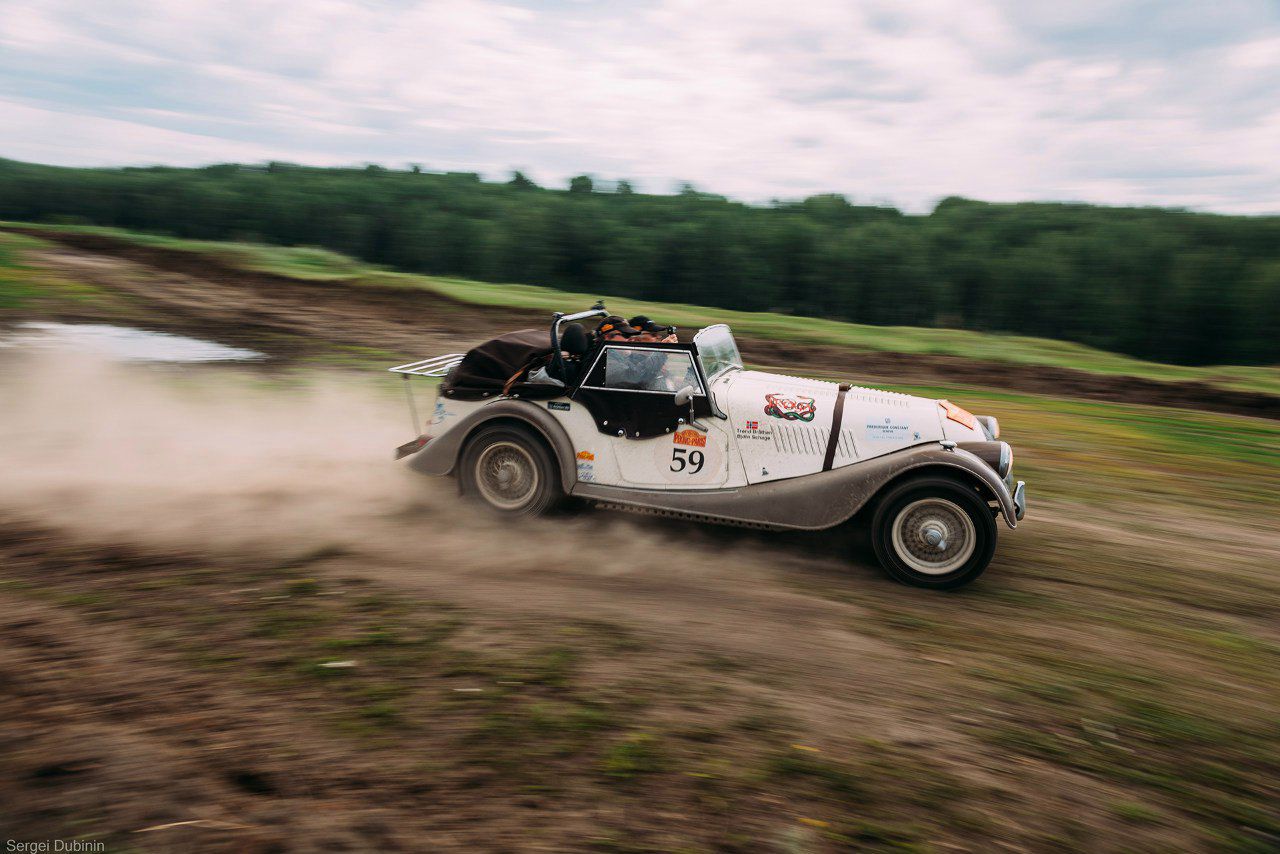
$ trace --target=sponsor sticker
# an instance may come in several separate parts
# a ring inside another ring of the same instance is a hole
[[[571,404],[566,402],[554,401],[547,402],[547,408],[551,410],[568,411],[571,409]]]
[[[595,480],[594,471],[594,466],[595,454],[588,450],[579,450],[575,455],[577,479],[582,482],[592,482]]]
[[[964,409],[946,400],[939,400],[938,403],[944,410],[948,419],[963,425],[971,429],[977,429],[977,423],[976,417]]]
[[[434,425],[441,423],[446,418],[454,414],[447,411],[442,401],[437,400],[433,411],[433,415],[430,423]]]
[[[900,422],[886,416],[882,419],[876,419],[865,424],[865,434],[868,439],[881,441],[904,440],[911,429],[909,422]]]
[[[675,444],[696,447],[705,447],[707,443],[707,436],[691,429],[686,429],[676,432],[673,436],[673,440]]]
[[[793,421],[812,422],[816,414],[816,403],[814,398],[805,396],[788,397],[780,393],[769,393],[765,395],[766,404],[764,410],[764,414],[787,421]]]

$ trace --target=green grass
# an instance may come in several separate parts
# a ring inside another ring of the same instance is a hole
[[[0,227],[15,225],[37,230],[99,234],[141,245],[178,250],[215,257],[232,266],[302,279],[323,280],[340,280],[367,274],[372,268],[368,265],[344,255],[316,247],[287,247],[240,242],[192,240],[106,227],[54,225],[0,222]]]
[[[26,277],[21,274],[23,270],[16,257],[16,251],[21,239],[14,235],[0,235],[0,309],[19,307],[37,293]]]
[[[100,290],[80,282],[64,279],[30,264],[26,258],[26,253],[43,245],[43,241],[23,235],[8,233],[0,231],[0,311],[20,309],[28,307],[44,297],[53,297],[71,301],[85,301],[97,299],[104,295]]]
[[[684,328],[694,329],[717,323],[728,323],[739,336],[908,354],[961,356],[980,360],[1069,368],[1103,374],[1133,376],[1166,381],[1197,381],[1228,387],[1280,394],[1280,368],[1243,366],[1193,367],[1154,363],[1073,343],[1039,338],[948,329],[868,325],[771,313],[744,312],[685,304],[655,303],[608,296],[607,303],[611,311],[626,316],[642,312]],[[529,285],[500,284],[382,272],[372,277],[377,282],[429,288],[452,298],[480,305],[526,308],[550,312],[588,307],[601,295],[568,293]]]
[[[663,769],[664,763],[659,741],[652,733],[632,733],[608,748],[602,761],[602,770],[607,776],[620,780],[629,780],[641,774],[652,773]]]
[[[1225,366],[1193,367],[1155,363],[1068,342],[1039,338],[948,329],[876,326],[771,313],[744,312],[703,307],[688,303],[656,303],[609,296],[608,308],[618,314],[646,313],[689,330],[716,323],[727,323],[741,336],[878,351],[957,356],[981,360],[1076,369],[1100,374],[1132,376],[1163,381],[1196,381],[1229,388],[1280,394],[1280,366]],[[578,310],[589,306],[603,295],[574,293],[530,285],[481,282],[454,278],[408,274],[378,268],[330,251],[308,247],[283,247],[244,243],[198,241],[106,228],[35,225],[27,227],[102,234],[136,243],[213,256],[228,264],[253,270],[315,281],[424,289],[458,301],[483,306],[526,309],[544,312]]]

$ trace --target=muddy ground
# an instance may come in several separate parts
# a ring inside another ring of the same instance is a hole
[[[450,481],[423,481],[389,462],[387,450],[405,439],[403,404],[362,371],[121,367],[8,351],[0,367],[0,838],[104,840],[113,850],[1050,851],[1273,850],[1279,842],[1280,579],[1277,574],[1275,427],[1263,419],[1175,416],[1193,430],[1237,431],[1248,439],[1217,457],[1151,449],[1163,410],[1091,404],[1107,430],[1083,431],[1075,403],[993,401],[1032,484],[1033,510],[977,585],[950,596],[894,586],[868,562],[856,529],[819,537],[748,533],[594,513],[502,525],[459,503]],[[163,270],[77,249],[44,251],[38,264],[113,295],[78,307],[54,301],[23,316],[126,321],[305,358],[368,346],[416,355],[463,347],[481,331],[532,319],[437,302],[407,320],[401,295]]]

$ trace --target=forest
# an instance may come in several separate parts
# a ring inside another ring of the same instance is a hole
[[[1065,339],[1158,361],[1190,365],[1280,363],[1280,218],[1217,215],[1159,208],[1118,208],[1075,203],[992,203],[948,197],[926,215],[910,215],[891,207],[855,204],[837,193],[751,206],[687,186],[672,195],[640,194],[629,183],[578,176],[562,189],[540,187],[518,171],[507,181],[487,182],[474,173],[438,173],[415,167],[315,168],[275,162],[263,165],[222,164],[200,168],[67,168],[0,160],[0,219],[113,226],[195,238],[325,247],[392,268],[443,276],[542,285],[584,293],[833,318],[871,324],[947,327]]]

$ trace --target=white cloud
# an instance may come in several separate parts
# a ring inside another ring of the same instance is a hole
[[[161,128],[139,123],[85,115],[70,114],[0,99],[0,112],[4,117],[4,137],[4,154],[12,158],[47,163],[70,163],[93,166],[128,164],[207,163],[235,161],[258,161],[268,159],[271,153],[267,147]]]
[[[493,0],[299,0],[75,3],[70,0],[0,0],[0,94],[32,114],[58,113],[60,122],[4,121],[0,126],[0,155],[64,163],[195,162],[275,158],[317,163],[408,162],[498,174],[516,166],[554,183],[581,171],[638,179],[647,189],[666,190],[679,180],[753,201],[833,190],[921,209],[949,193],[1004,200],[1051,198],[1257,211],[1280,210],[1276,131],[1280,106],[1280,28],[1274,6],[1231,0],[1206,23],[1202,3],[1095,0],[1074,5],[946,0],[851,2],[844,0],[661,0],[631,8],[602,3],[558,3],[548,8]],[[103,126],[112,128],[112,147],[102,145]]]

